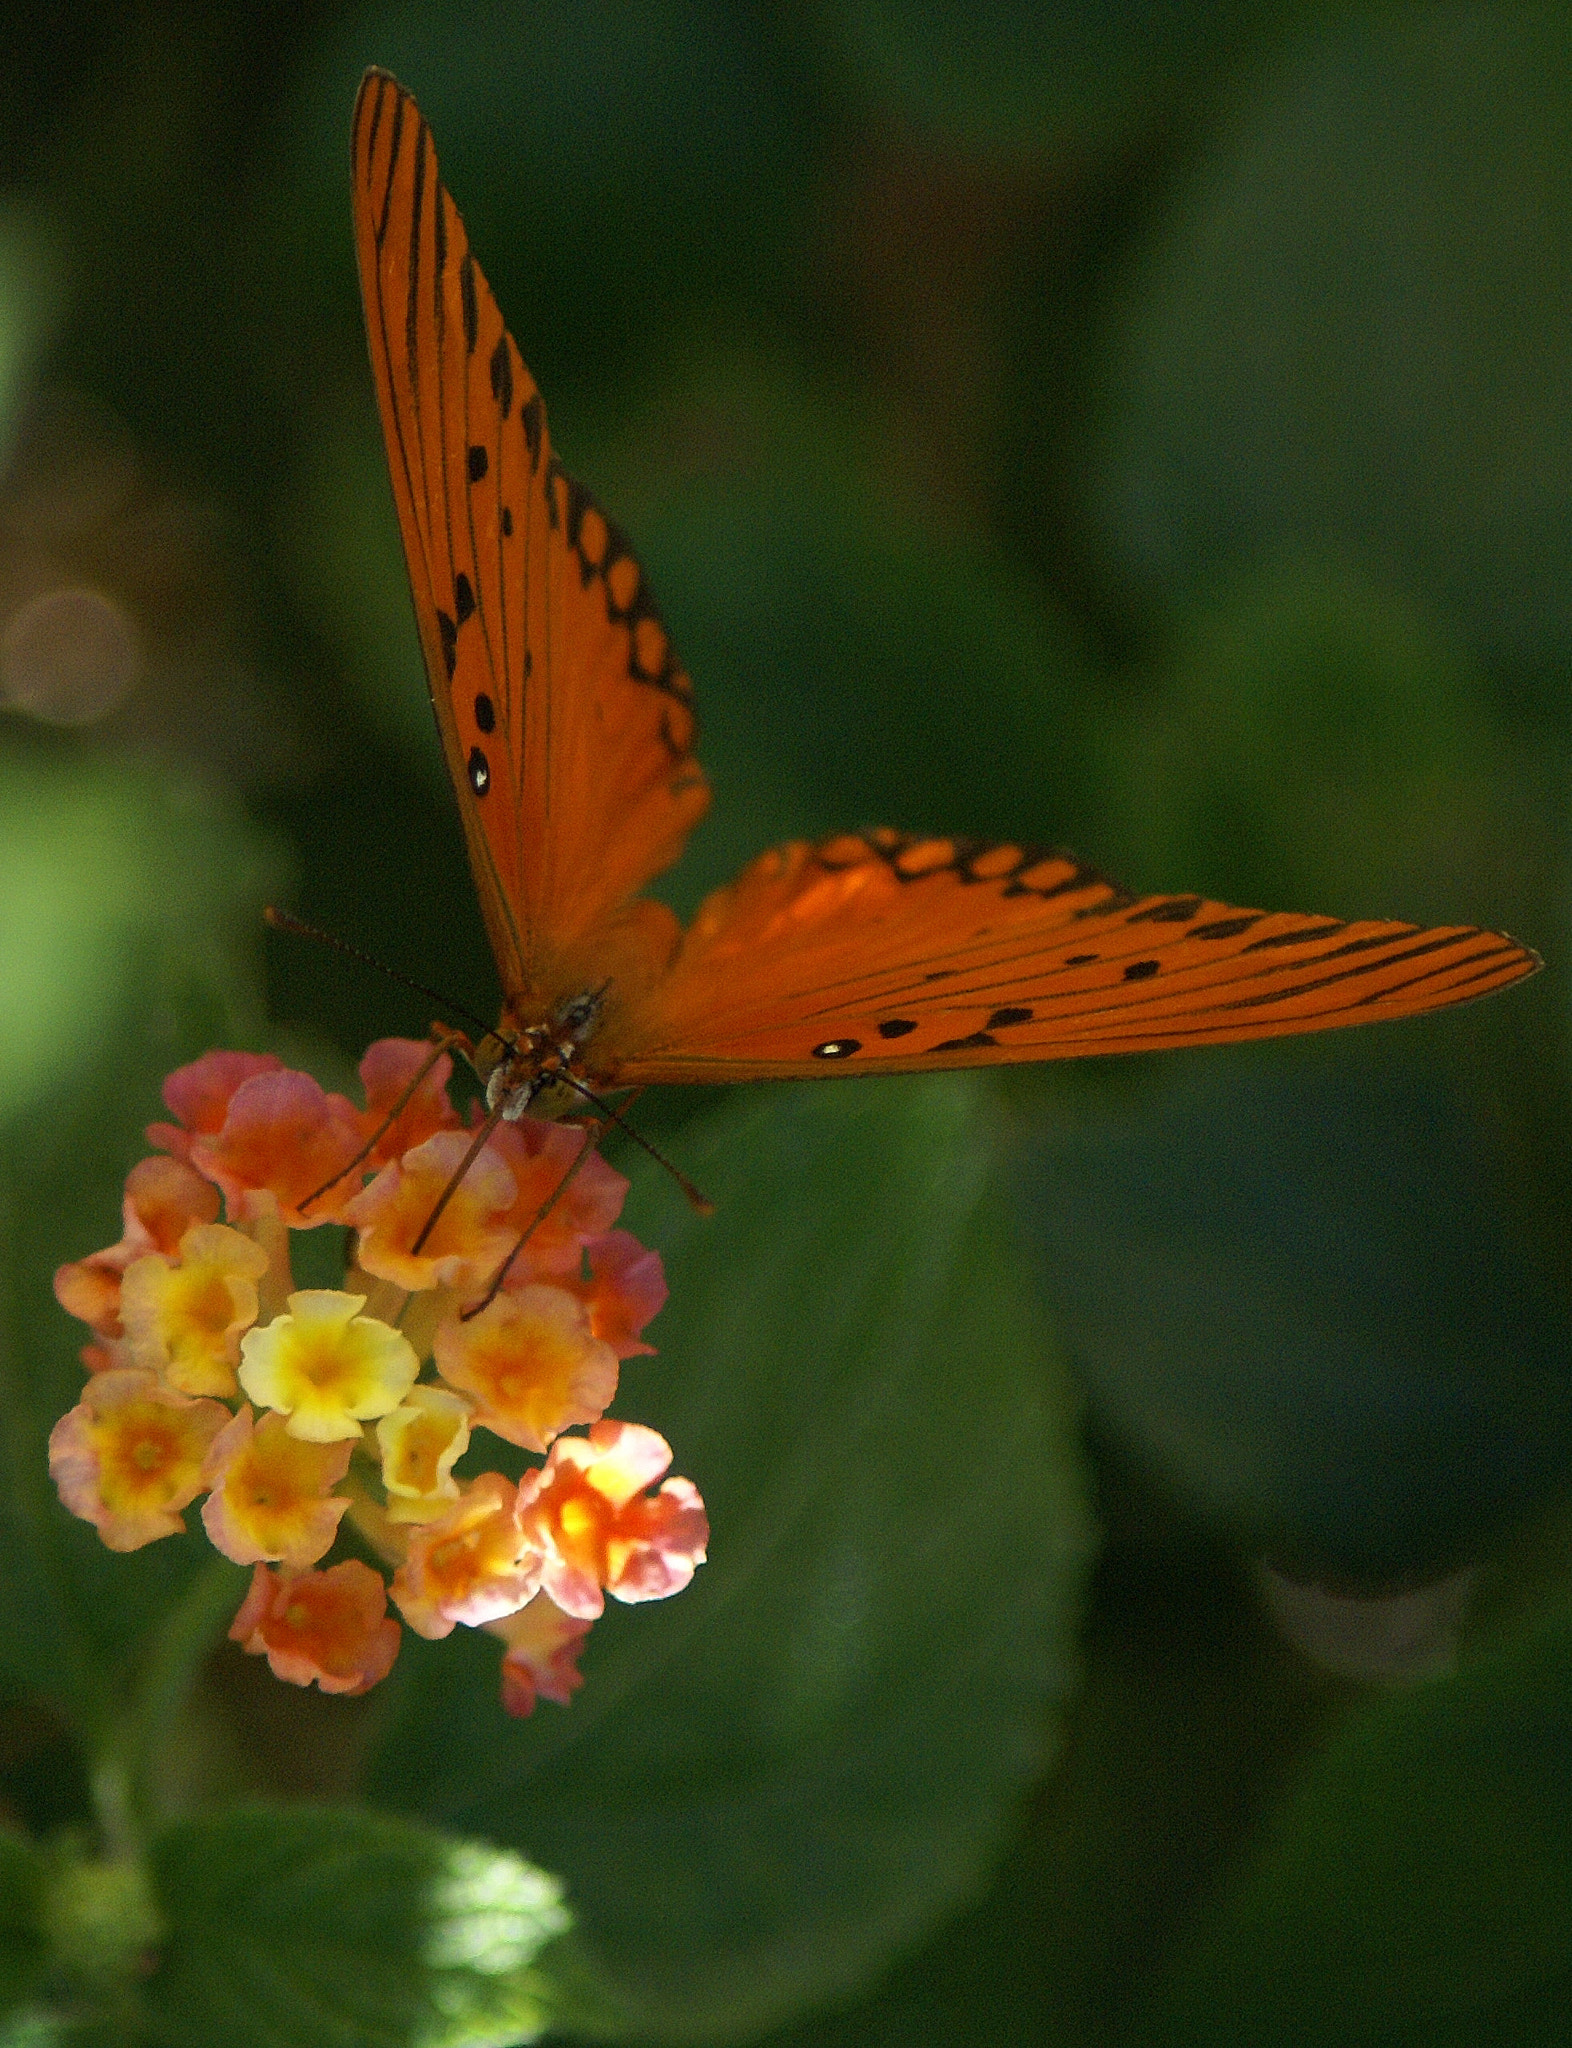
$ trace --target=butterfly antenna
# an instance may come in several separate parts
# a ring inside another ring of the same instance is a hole
[[[520,1236],[493,1278],[484,1297],[476,1305],[461,1312],[460,1320],[466,1322],[482,1313],[498,1295],[515,1260],[534,1232],[557,1205],[578,1173],[596,1151],[596,1141],[587,1127],[584,1132],[584,1141],[573,1160]]]
[[[339,936],[317,928],[272,905],[263,910],[263,921],[274,929],[312,939],[333,949],[442,1007],[464,1018],[484,1035],[494,1035],[491,1027],[464,1005],[391,967],[363,949]]]
[[[568,1087],[592,1104],[600,1115],[618,1128],[650,1156],[673,1178],[697,1213],[705,1217],[714,1215],[716,1205],[706,1197],[684,1173],[608,1103],[576,1078],[559,1069],[553,1072],[552,1079]]]

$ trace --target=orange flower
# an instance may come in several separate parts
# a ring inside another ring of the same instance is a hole
[[[192,1136],[189,1149],[190,1162],[222,1188],[232,1218],[248,1220],[276,1209],[291,1228],[307,1228],[335,1220],[360,1183],[356,1173],[329,1187],[305,1211],[300,1206],[358,1153],[361,1142],[358,1115],[344,1097],[327,1094],[313,1078],[286,1069],[254,1072],[233,1091],[220,1130]]]
[[[379,1138],[369,1161],[378,1168],[414,1148],[438,1131],[458,1128],[461,1122],[445,1091],[453,1068],[450,1055],[442,1053],[394,1122]],[[360,1119],[363,1142],[379,1130],[399,1097],[432,1051],[429,1041],[388,1038],[373,1043],[358,1068],[367,1106]]]
[[[404,1403],[377,1421],[377,1436],[382,1458],[382,1477],[388,1496],[386,1513],[392,1522],[426,1522],[441,1517],[460,1496],[451,1468],[470,1443],[470,1404],[459,1395],[431,1385],[413,1385]]]
[[[277,1575],[264,1564],[257,1565],[249,1592],[228,1633],[251,1654],[266,1654],[275,1677],[303,1686],[315,1681],[323,1692],[358,1696],[386,1676],[396,1658],[400,1639],[399,1624],[386,1614],[386,1589],[379,1575],[361,1561],[349,1560],[322,1572]]]
[[[539,1696],[566,1706],[583,1681],[576,1662],[591,1627],[590,1621],[567,1615],[542,1591],[515,1613],[488,1624],[488,1631],[501,1637],[508,1646],[501,1667],[503,1709],[518,1719],[530,1715]]]
[[[342,1516],[350,1504],[348,1497],[326,1497],[347,1472],[353,1445],[307,1443],[290,1436],[281,1415],[267,1413],[255,1424],[250,1406],[245,1404],[211,1444],[201,1479],[212,1491],[202,1510],[203,1525],[216,1548],[239,1565],[273,1561],[297,1570],[314,1563],[331,1548]]]
[[[499,1473],[480,1474],[446,1515],[412,1531],[407,1556],[394,1575],[392,1593],[407,1621],[419,1634],[435,1640],[447,1636],[458,1622],[475,1627],[513,1612],[532,1597],[540,1580],[540,1553],[526,1537],[519,1520],[517,1489]]]
[[[221,1204],[217,1189],[180,1160],[159,1156],[138,1161],[127,1176],[123,1200],[123,1236],[119,1244],[58,1268],[54,1279],[55,1295],[67,1312],[88,1323],[100,1336],[115,1339],[121,1336],[121,1277],[132,1262],[155,1251],[173,1256],[186,1230],[193,1224],[214,1222]]]
[[[169,1384],[187,1394],[233,1398],[241,1335],[258,1315],[257,1281],[268,1271],[268,1254],[251,1239],[224,1224],[208,1223],[191,1226],[181,1239],[177,1263],[157,1252],[136,1260],[126,1271],[122,1287],[122,1314],[132,1364],[160,1372]]]
[[[589,1311],[575,1296],[557,1285],[534,1284],[499,1296],[473,1318],[450,1317],[436,1330],[433,1358],[442,1377],[475,1400],[474,1421],[515,1444],[543,1454],[566,1426],[597,1421],[616,1394],[618,1371],[616,1352],[592,1333]]]
[[[562,1437],[554,1444],[544,1469],[526,1475],[519,1488],[519,1509],[525,1532],[545,1554],[539,1577],[542,1588],[568,1614],[592,1620],[604,1610],[603,1588],[625,1603],[664,1598],[684,1588],[705,1556],[709,1528],[702,1501],[691,1481],[672,1477],[652,1497],[642,1491],[668,1470],[672,1449],[657,1432],[639,1425],[602,1420],[584,1437]]]
[[[419,1374],[419,1361],[409,1341],[388,1324],[361,1314],[366,1296],[313,1288],[289,1295],[289,1311],[265,1327],[248,1330],[241,1342],[240,1384],[252,1401],[286,1415],[289,1435],[319,1444],[361,1438],[361,1422],[388,1414],[402,1403]]]
[[[510,1219],[517,1192],[513,1176],[492,1145],[485,1147],[454,1188],[420,1253],[411,1249],[454,1180],[472,1141],[463,1131],[438,1132],[388,1166],[344,1209],[342,1220],[359,1230],[358,1259],[365,1272],[413,1292],[444,1285],[463,1293],[482,1289],[513,1247],[518,1234]]]
[[[192,1399],[160,1383],[154,1372],[117,1368],[97,1374],[84,1389],[82,1401],[56,1423],[49,1440],[49,1468],[64,1505],[76,1516],[95,1524],[106,1546],[128,1552],[186,1527],[181,1512],[202,1489],[204,1461],[211,1442],[230,1420],[229,1411],[217,1401]]]

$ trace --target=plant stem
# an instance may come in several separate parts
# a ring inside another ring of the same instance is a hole
[[[124,1709],[115,1719],[92,1773],[93,1794],[107,1854],[112,1858],[137,1856],[153,1831],[166,1819],[156,1789],[157,1768],[187,1701],[197,1672],[235,1611],[243,1589],[243,1572],[227,1560],[216,1556],[194,1575],[180,1599],[165,1615],[149,1641],[135,1673]]]

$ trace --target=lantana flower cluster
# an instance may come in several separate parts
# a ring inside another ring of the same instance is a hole
[[[148,1127],[156,1151],[127,1176],[121,1241],[57,1271],[57,1299],[92,1330],[83,1398],[52,1430],[49,1465],[64,1504],[124,1552],[182,1530],[193,1502],[216,1549],[254,1574],[229,1634],[286,1680],[354,1695],[390,1670],[401,1635],[387,1598],[423,1637],[483,1626],[503,1639],[502,1700],[511,1713],[528,1714],[539,1695],[565,1705],[580,1682],[575,1660],[607,1594],[631,1603],[679,1592],[705,1557],[708,1523],[694,1484],[668,1474],[672,1450],[654,1429],[606,1418],[624,1359],[653,1351],[641,1333],[667,1297],[659,1256],[615,1225],[629,1184],[597,1155],[584,1128],[525,1119],[481,1134],[449,1101],[450,1058],[424,1042],[390,1039],[373,1044],[360,1066],[364,1108],[267,1055],[215,1051],[168,1077],[163,1097],[175,1121]],[[341,1289],[295,1288],[290,1234],[331,1223],[350,1226],[353,1258]],[[488,1433],[544,1460],[517,1479],[473,1466]],[[323,1567],[346,1517],[392,1579],[354,1555]]]

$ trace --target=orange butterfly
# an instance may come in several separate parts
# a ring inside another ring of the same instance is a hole
[[[772,849],[705,901],[689,928],[639,890],[675,861],[710,797],[696,756],[692,691],[626,540],[554,457],[541,399],[473,256],[415,101],[386,73],[370,70],[359,93],[353,129],[354,221],[366,322],[390,469],[432,696],[505,999],[499,1028],[472,1052],[494,1111],[564,1108],[567,1089],[904,1072],[1255,1039],[1413,1014],[1475,998],[1536,971],[1537,955],[1498,932],[1254,911],[1190,895],[1133,897],[1063,852],[878,830]]]

